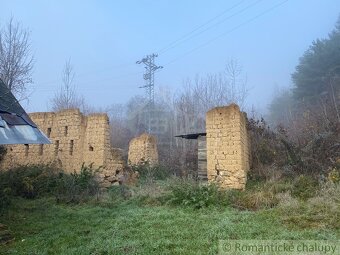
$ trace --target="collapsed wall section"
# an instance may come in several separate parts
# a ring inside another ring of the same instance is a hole
[[[248,136],[246,126],[246,119],[245,114],[240,111],[239,107],[235,104],[224,107],[217,107],[207,112],[206,119],[206,129],[207,135],[206,139],[207,143],[207,173],[209,182],[215,182],[223,188],[244,189],[246,184],[246,178],[249,167],[249,151]]]
[[[154,166],[158,164],[158,158],[157,141],[156,137],[153,136],[146,133],[144,133],[138,137],[132,139],[129,144],[128,159],[128,160],[129,165],[137,165],[147,163],[151,165],[152,166]]]

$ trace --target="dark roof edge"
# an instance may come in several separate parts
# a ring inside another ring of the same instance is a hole
[[[196,139],[200,136],[206,136],[206,132],[201,132],[203,133],[195,133],[189,134],[177,135],[174,137],[178,137],[186,139]]]

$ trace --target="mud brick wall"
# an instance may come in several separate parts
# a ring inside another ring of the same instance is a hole
[[[158,164],[158,160],[157,139],[153,136],[145,133],[137,137],[132,139],[129,144],[128,159],[129,166],[130,165],[138,165],[147,162],[152,166],[154,166]]]
[[[225,107],[218,107],[208,111],[206,116],[207,148],[207,173],[209,182],[215,182],[223,188],[244,189],[246,184],[246,178],[249,167],[249,144],[246,126],[246,115],[240,111],[239,107],[235,104],[230,105]]]
[[[118,182],[116,173],[120,172],[124,169],[124,165],[122,153],[117,153],[118,149],[111,148],[110,141],[109,121],[106,114],[93,114],[85,117],[78,109],[62,110],[56,113],[52,112],[47,112],[33,113],[29,114],[32,119],[37,125],[50,139],[53,144],[37,145],[15,145],[7,146],[7,153],[2,163],[2,168],[6,169],[20,165],[39,164],[49,164],[54,163],[67,172],[80,171],[82,164],[88,165],[92,164],[94,168],[101,168],[100,176],[101,174],[100,182],[105,182],[104,186],[108,186],[107,180],[110,176],[110,183]]]

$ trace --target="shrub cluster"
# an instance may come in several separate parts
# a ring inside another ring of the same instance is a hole
[[[26,198],[34,198],[40,195],[45,194],[52,194],[57,184],[57,180],[61,171],[55,168],[43,165],[35,165],[33,166],[22,166],[6,171],[0,172],[0,188],[2,191],[7,190],[6,193],[12,196],[20,196]]]
[[[152,166],[147,162],[145,162],[142,164],[132,166],[132,170],[139,173],[139,176],[140,180],[145,181],[160,180],[164,180],[168,178],[171,174],[168,168],[165,167],[160,165]]]
[[[37,197],[49,195],[55,196],[58,202],[78,203],[88,199],[99,192],[99,186],[94,176],[94,171],[91,166],[87,166],[83,165],[79,173],[73,173],[69,174],[65,173],[61,170],[51,166],[43,165],[33,165],[29,166],[22,166],[6,171],[0,171],[0,212],[3,212],[5,208],[9,205],[12,197],[18,196],[29,199],[33,199]]]
[[[211,206],[218,207],[223,207],[230,206],[240,210],[249,210],[253,211],[272,208],[277,206],[286,194],[301,201],[305,201],[314,196],[319,192],[320,186],[312,177],[302,175],[293,179],[286,179],[267,181],[249,181],[245,190],[222,190],[217,185],[212,183],[203,185],[193,181],[187,180],[177,180],[173,182],[167,187],[168,191],[165,195],[161,195],[158,200],[164,204],[179,206],[184,206],[198,209]]]
[[[225,193],[219,190],[218,186],[214,184],[210,184],[204,185],[194,182],[188,181],[177,181],[179,182],[174,184],[169,187],[170,191],[165,200],[167,204],[173,205],[186,206],[198,209],[205,207],[214,206],[226,205]]]
[[[94,196],[99,195],[100,189],[99,185],[95,177],[95,170],[93,170],[92,165],[86,166],[83,164],[79,173],[75,172],[70,174],[61,173],[57,181],[55,196],[56,195],[57,202],[76,203],[82,202],[86,201]]]

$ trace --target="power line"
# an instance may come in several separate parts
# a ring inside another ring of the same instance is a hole
[[[166,46],[157,51],[160,54],[166,51],[167,49],[168,48],[172,46],[183,39],[197,31],[201,28],[210,23],[218,18],[222,16],[226,13],[230,11],[238,6],[244,2],[244,0],[241,1],[231,7],[227,9],[226,9],[217,15],[210,19],[206,22],[198,26],[188,33],[173,41]]]
[[[227,35],[233,32],[247,24],[250,23],[255,20],[275,9],[279,7],[289,1],[290,0],[285,0],[271,7],[250,19],[249,19],[246,21],[223,33],[204,43],[199,46],[194,48],[178,57],[166,63],[165,65],[168,65],[173,63],[185,56],[190,54],[195,51],[215,41],[222,37]]]
[[[242,13],[256,5],[262,1],[264,0],[258,0],[248,5],[244,8],[233,14],[211,25],[199,32],[192,34],[192,32],[188,33],[193,35],[190,36],[185,38],[184,38],[181,40],[176,40],[180,42],[172,44],[173,45],[166,48],[165,49],[159,53],[164,53],[176,47],[193,38],[194,38],[220,24],[225,22],[230,19]],[[204,26],[203,24],[202,26]]]

